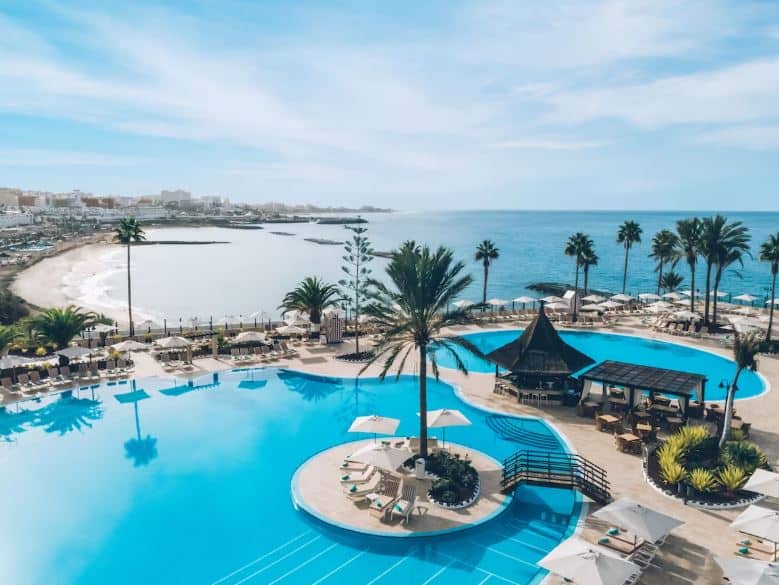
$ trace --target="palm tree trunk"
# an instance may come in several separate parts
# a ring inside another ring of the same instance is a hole
[[[579,271],[580,267],[578,260],[576,263],[575,278],[575,293],[573,301],[573,306],[572,319],[575,323],[576,321],[577,314],[578,296]]]
[[[690,307],[690,311],[694,313],[695,307],[695,269],[694,264],[690,264],[691,274],[691,286]]]
[[[585,264],[583,269],[584,275],[584,296],[587,296],[588,292],[589,267],[589,264]]]
[[[128,241],[127,248],[127,280],[128,302],[129,331],[130,336],[134,336],[134,327],[132,313],[132,305],[131,282],[131,251],[130,253],[131,245]]]
[[[625,294],[626,289],[626,285],[628,265],[628,260],[629,248],[627,245],[625,248],[624,271],[623,269],[623,280],[622,293]]]
[[[419,435],[420,443],[420,456],[427,459],[428,448],[427,425],[427,397],[426,393],[427,379],[426,373],[427,369],[427,364],[426,345],[419,345],[419,356],[420,362],[419,373],[420,377],[419,384],[419,401],[420,431]]]
[[[141,438],[141,431],[139,418],[138,403],[137,401],[134,402],[135,418],[137,437],[139,441]]]
[[[714,295],[712,301],[712,323],[716,328],[717,322],[718,298],[718,292],[722,274],[722,268],[718,265],[715,275],[713,290]]]
[[[771,303],[769,311],[769,318],[768,327],[766,335],[766,341],[769,342],[771,341],[771,335],[773,323],[774,311],[774,304],[776,289],[777,272],[773,271],[772,285],[771,294]]]
[[[719,448],[721,449],[729,436],[732,423],[734,397],[739,377],[743,368],[738,368],[734,377],[733,382],[729,389],[726,402],[722,433],[719,443]]]
[[[489,265],[485,262],[483,266],[484,277],[483,286],[483,294],[482,305],[486,304],[487,298],[487,289],[488,275]]]
[[[710,284],[712,264],[710,261],[707,261],[707,267],[705,288],[704,311],[704,323],[708,325],[709,323],[710,292]],[[692,292],[694,293],[694,289]]]
[[[661,285],[663,273],[663,261],[664,260],[660,259],[659,264],[659,271],[657,285],[657,289],[656,293],[659,297],[660,293]]]

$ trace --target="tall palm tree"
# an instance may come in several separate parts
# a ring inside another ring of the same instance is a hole
[[[584,282],[584,295],[588,295],[589,285],[589,271],[592,266],[597,266],[599,261],[599,257],[595,251],[593,242],[590,240],[584,250],[582,256],[582,262]]]
[[[329,307],[335,306],[340,299],[340,293],[337,285],[327,283],[316,277],[306,277],[296,288],[286,294],[279,308],[289,311],[295,310],[308,313],[310,321],[317,331],[320,324],[322,312]]]
[[[663,276],[663,270],[665,265],[672,262],[674,257],[674,250],[677,246],[678,238],[672,231],[665,229],[656,233],[652,240],[650,257],[656,261],[655,271],[658,272],[657,289],[657,294],[660,294],[661,283]]]
[[[721,449],[730,434],[733,412],[733,406],[735,393],[738,389],[738,381],[741,374],[745,369],[753,371],[757,371],[757,364],[756,357],[760,350],[761,342],[756,331],[751,333],[743,334],[736,333],[734,337],[733,358],[736,364],[736,371],[733,380],[728,389],[722,433],[719,443]]]
[[[458,369],[467,375],[467,369],[456,349],[463,348],[479,357],[483,357],[483,353],[465,338],[440,334],[442,328],[469,320],[468,312],[460,310],[446,312],[449,306],[472,282],[471,275],[464,275],[464,263],[454,261],[452,251],[441,246],[436,250],[411,243],[403,246],[393,254],[386,270],[388,282],[371,281],[376,291],[374,301],[366,307],[366,313],[375,319],[384,332],[373,357],[363,370],[379,360],[384,361],[379,376],[382,381],[393,367],[397,367],[397,377],[402,373],[409,357],[414,351],[418,352],[420,443],[420,456],[427,457],[427,376],[429,359],[433,375],[437,378],[439,374],[435,350],[445,351],[453,358]]]
[[[719,288],[724,271],[734,264],[738,264],[743,268],[743,257],[750,254],[739,247],[735,247],[731,248],[724,245],[719,247],[716,260],[713,287],[713,296],[712,303],[713,307],[712,314],[712,321],[715,326],[717,324],[718,296]],[[740,279],[742,274],[736,272]]]
[[[59,348],[66,348],[70,341],[82,331],[95,323],[95,315],[90,312],[84,312],[81,308],[71,305],[63,309],[57,308],[46,309],[29,319],[28,325],[33,337],[50,343]]]
[[[477,246],[474,258],[476,262],[481,262],[483,267],[483,274],[484,278],[483,283],[483,290],[482,305],[486,304],[487,298],[487,290],[489,269],[492,263],[499,258],[500,252],[499,250],[492,241],[487,239],[483,241]]]
[[[126,246],[127,264],[127,289],[128,305],[129,327],[129,334],[134,336],[134,326],[132,314],[131,272],[131,245],[145,240],[145,234],[137,220],[132,217],[126,217],[121,220],[115,231],[114,240]]]
[[[678,240],[676,248],[674,252],[674,266],[681,260],[685,261],[689,267],[691,276],[690,283],[691,294],[690,297],[690,311],[694,312],[695,308],[695,271],[700,248],[701,230],[702,232],[701,221],[696,217],[677,221],[677,232]]]
[[[662,289],[668,292],[672,292],[676,291],[683,281],[683,276],[673,270],[671,270],[666,273],[663,276],[660,283]]]
[[[776,299],[776,289],[777,273],[779,273],[779,231],[775,234],[771,234],[766,241],[761,244],[759,256],[761,261],[769,262],[772,277],[771,298],[768,327],[766,335],[766,341],[771,341],[771,333],[773,324],[774,310],[774,302]]]
[[[629,251],[635,243],[640,243],[641,239],[642,229],[638,223],[632,220],[627,220],[619,227],[616,242],[624,246],[625,252],[622,292],[624,294],[626,290]]]
[[[582,262],[584,254],[588,248],[592,248],[592,239],[582,232],[577,232],[569,237],[564,248],[564,255],[574,258],[575,268],[575,292],[576,296],[574,300],[573,313],[572,318],[576,322],[578,299],[579,272],[584,262]]]
[[[704,309],[704,323],[709,324],[711,283],[712,270],[716,264],[718,259],[727,255],[728,251],[737,249],[743,252],[747,251],[749,247],[748,243],[750,238],[747,228],[739,221],[729,223],[725,216],[719,214],[713,217],[704,218],[701,223],[701,234],[699,248],[700,253],[706,263],[706,275]]]

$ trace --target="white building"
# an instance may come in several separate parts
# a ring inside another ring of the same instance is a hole
[[[30,225],[34,223],[34,219],[32,214],[28,212],[22,213],[6,213],[0,214],[0,229],[14,228],[23,225]]]
[[[192,196],[190,192],[179,189],[177,190],[169,191],[165,190],[161,191],[159,199],[162,204],[186,204],[192,201]]]
[[[0,205],[11,207],[17,207],[19,202],[19,198],[22,194],[22,191],[20,189],[10,188],[0,188]]]

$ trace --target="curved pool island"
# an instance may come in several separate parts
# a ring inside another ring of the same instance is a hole
[[[350,454],[372,443],[372,439],[340,444],[318,453],[302,464],[292,478],[292,497],[295,505],[320,520],[336,527],[374,536],[405,537],[429,536],[455,532],[478,526],[495,517],[506,510],[513,497],[501,492],[502,464],[480,451],[457,444],[447,443],[446,450],[469,460],[479,476],[479,494],[471,504],[458,508],[445,508],[430,500],[427,493],[433,483],[431,478],[417,479],[413,471],[403,471],[396,473],[402,480],[396,496],[401,497],[403,488],[413,488],[416,499],[406,522],[400,514],[401,505],[392,513],[394,506],[391,498],[383,498],[389,505],[387,514],[372,510],[371,500],[360,495],[349,497],[349,491],[353,485],[363,488],[362,484],[351,484],[344,479],[351,474],[341,468]],[[391,444],[404,439],[390,439]],[[360,493],[371,490],[361,489]]]

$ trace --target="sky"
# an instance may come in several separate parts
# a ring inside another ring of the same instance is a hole
[[[515,0],[285,1],[49,2],[0,0],[0,186],[57,191],[79,189],[103,195],[142,195],[177,188],[249,202],[278,201],[327,205],[374,205],[405,209],[634,209],[779,210],[779,3],[774,1],[592,0],[545,2]]]

